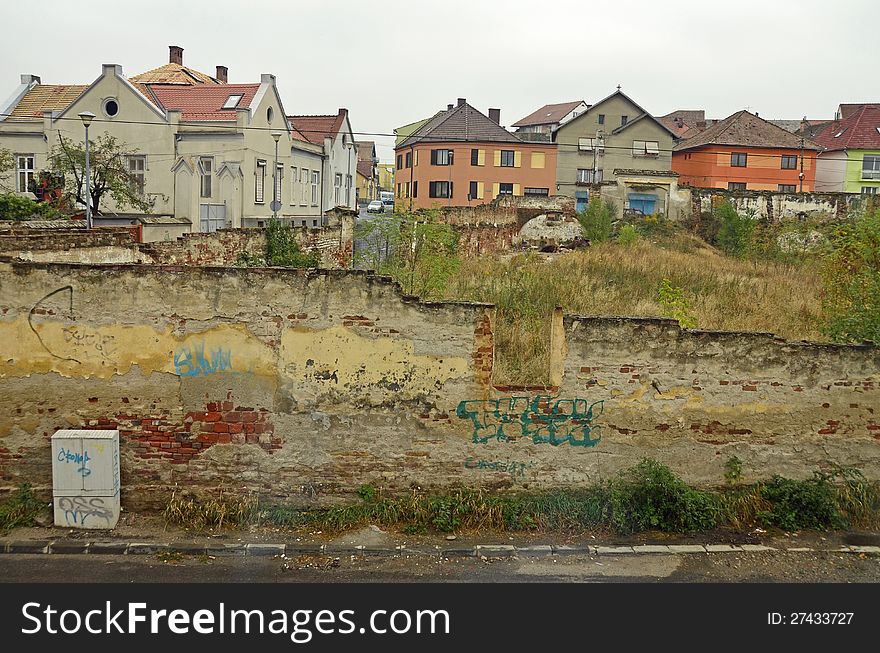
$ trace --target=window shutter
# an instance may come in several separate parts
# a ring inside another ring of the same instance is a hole
[[[437,163],[437,150],[431,150],[431,165],[436,165]]]
[[[494,153],[494,166],[496,167],[500,167],[501,165],[501,151],[499,150],[495,150]]]
[[[545,154],[542,152],[533,152],[531,155],[531,168],[536,169],[541,169],[545,168]]]
[[[418,181],[413,181],[412,194],[412,198],[417,198],[418,194]]]
[[[484,197],[484,182],[477,182],[477,195],[476,199],[483,199]]]
[[[522,155],[521,151],[515,151],[514,154],[514,167],[518,168],[521,167],[521,161]]]
[[[493,188],[492,193],[493,199],[499,196],[500,192],[500,183],[493,183]],[[500,153],[498,153],[498,157],[500,158]]]
[[[485,159],[486,151],[482,149],[481,148],[478,152],[478,165],[483,166],[485,165]]]
[[[417,150],[415,150],[413,155],[414,161],[413,165],[416,166],[418,165],[418,159],[419,151]]]
[[[517,183],[513,183],[513,195],[517,196],[521,196],[522,195],[521,190],[521,185]]]
[[[453,197],[453,183],[451,180],[449,183],[449,190],[448,197],[451,198]]]

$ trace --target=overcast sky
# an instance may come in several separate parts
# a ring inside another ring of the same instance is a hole
[[[100,74],[101,63],[119,63],[128,76],[168,63],[168,44],[184,47],[184,64],[213,75],[216,64],[229,66],[229,82],[258,82],[261,73],[274,73],[288,114],[336,113],[338,107],[348,107],[354,131],[391,134],[393,128],[426,117],[462,96],[482,112],[499,106],[503,125],[509,125],[545,104],[581,99],[593,103],[612,93],[617,85],[648,111],[658,116],[678,108],[704,108],[708,117],[722,118],[744,107],[769,119],[830,118],[840,102],[880,101],[880,42],[876,35],[880,7],[877,0],[743,0],[728,2],[680,0],[644,1],[431,0],[236,2],[229,0],[149,0],[145,2],[44,0],[38,3],[5,3],[0,53],[0,93],[5,99],[14,89],[22,72],[39,75],[44,83],[90,83]],[[393,137],[355,135],[359,140],[376,140],[382,161],[391,161]]]

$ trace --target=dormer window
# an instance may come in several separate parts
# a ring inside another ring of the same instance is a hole
[[[838,138],[844,134],[846,130],[845,128],[834,135],[834,138]]]
[[[237,108],[243,96],[242,94],[231,94],[227,99],[222,108],[225,109],[233,109]]]

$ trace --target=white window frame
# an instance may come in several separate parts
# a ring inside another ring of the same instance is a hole
[[[300,185],[301,195],[300,206],[307,206],[309,201],[310,171],[303,167],[300,172]]]
[[[880,155],[864,155],[862,165],[862,179],[873,180],[880,180]],[[866,165],[868,159],[872,159],[872,167],[867,169]]]
[[[256,162],[255,171],[255,189],[254,202],[257,204],[264,204],[265,200],[265,187],[267,160],[258,159]]]
[[[650,157],[652,158],[659,157],[659,141],[634,140],[633,143],[632,153],[634,157]]]
[[[127,155],[126,160],[129,176],[132,177],[135,185],[135,190],[140,196],[144,196],[145,192],[147,164],[146,155]],[[142,169],[136,169],[135,163],[142,163]]]
[[[200,188],[200,197],[210,199],[213,195],[213,182],[214,161],[213,157],[203,156],[199,158]]]
[[[346,175],[345,198],[345,205],[350,207],[351,200],[352,176],[353,175],[348,174],[350,175]]]
[[[319,195],[320,175],[320,171],[311,171],[311,202],[313,206],[317,206],[319,201]]]
[[[291,172],[290,205],[295,205],[296,191],[296,187],[298,176],[298,168],[295,166],[291,166]]]
[[[342,187],[342,173],[335,173],[334,178],[334,200],[335,206],[339,206],[341,201]]]
[[[243,94],[230,94],[227,98],[221,109],[233,109],[237,108],[243,97]]]
[[[35,178],[35,154],[15,154],[16,166],[16,190],[19,192],[29,192],[29,182]]]
[[[878,189],[880,187],[874,186],[863,186],[861,189],[861,194],[870,195],[875,195],[879,194]]]
[[[273,200],[276,199],[280,203],[282,202],[283,184],[283,178],[284,166],[282,163],[278,163],[276,167],[276,175],[274,181],[275,191],[275,195],[273,196]]]

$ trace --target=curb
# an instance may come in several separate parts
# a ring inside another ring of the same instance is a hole
[[[265,543],[231,544],[217,543],[199,544],[188,542],[162,543],[62,540],[32,540],[0,542],[0,554],[89,555],[155,555],[165,553],[217,556],[275,557],[280,556],[319,555],[389,557],[411,556],[472,557],[483,559],[506,559],[524,557],[563,556],[603,556],[665,554],[681,555],[762,552],[826,552],[880,555],[880,546],[842,546],[825,548],[803,547],[775,547],[756,544],[714,544],[698,545],[692,544],[664,545],[650,544],[626,546],[622,545],[587,545],[581,546],[548,544],[523,546],[519,547],[507,544],[482,544],[471,547],[452,547],[432,549],[424,547],[409,548],[400,544],[393,548],[349,545]]]

